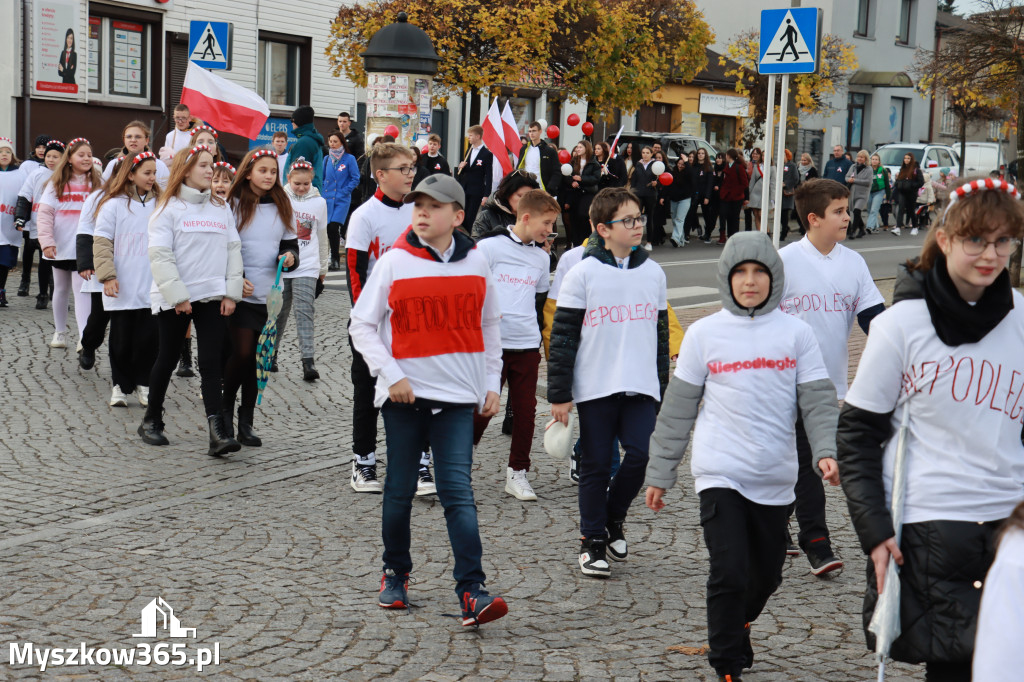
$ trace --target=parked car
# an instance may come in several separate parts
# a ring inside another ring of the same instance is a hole
[[[654,143],[660,143],[668,159],[668,166],[673,168],[680,153],[687,154],[700,148],[704,148],[712,162],[718,151],[701,137],[676,133],[650,133],[642,131],[623,133],[619,141],[619,148],[624,149],[626,144],[633,143],[633,150],[632,157],[635,162],[640,160],[640,149],[645,145],[653,147]],[[607,142],[611,144],[615,136],[608,136]]]
[[[922,171],[942,171],[948,174],[952,170],[954,174],[959,173],[959,157],[953,147],[941,144],[911,143],[892,143],[880,146],[875,152],[880,157],[881,163],[889,169],[893,177],[898,173],[903,161],[904,156],[909,153],[917,162]]]
[[[986,175],[994,171],[998,171],[1006,162],[1001,143],[988,142],[966,142],[964,150],[964,174],[979,174]],[[955,144],[954,148],[959,150],[959,144]]]

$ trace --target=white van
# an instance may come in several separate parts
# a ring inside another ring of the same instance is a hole
[[[986,175],[994,170],[999,170],[1005,161],[1001,144],[990,142],[966,142],[964,156],[964,167],[965,175],[978,174]],[[959,149],[959,145],[954,143],[954,149]]]

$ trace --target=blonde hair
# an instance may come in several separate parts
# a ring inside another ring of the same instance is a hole
[[[208,154],[214,159],[213,153],[204,145],[198,151],[183,149],[177,153],[165,188],[158,201],[155,212],[160,212],[172,198],[177,197],[188,176],[204,154]],[[223,200],[211,193],[210,201],[218,205],[223,205]]]
[[[388,162],[399,156],[403,156],[413,163],[416,161],[416,156],[413,150],[407,147],[393,143],[386,142],[377,144],[371,148],[370,154],[370,159],[371,175],[375,176],[378,170],[382,170],[388,167]]]
[[[74,173],[71,158],[81,147],[89,147],[91,153],[92,147],[88,140],[81,138],[75,138],[66,148],[51,177],[55,190],[58,199],[63,199],[64,192]],[[102,179],[99,171],[93,163],[86,174],[90,183],[90,191],[102,187]]]

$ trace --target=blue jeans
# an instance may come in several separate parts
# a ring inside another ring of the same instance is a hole
[[[880,209],[885,196],[885,190],[880,190],[871,193],[869,196],[869,201],[868,205],[869,211],[866,225],[867,229],[877,229],[880,223],[879,216]]]
[[[424,442],[429,442],[433,452],[434,474],[438,497],[443,507],[451,546],[455,561],[453,571],[457,596],[485,582],[481,560],[482,550],[471,480],[473,452],[473,405],[457,405],[418,398],[413,404],[399,404],[388,401],[381,408],[385,426],[387,450],[387,475],[384,486],[382,512],[383,566],[401,574],[412,570],[410,522],[412,503],[417,487],[421,453]]]
[[[578,496],[581,534],[587,538],[607,537],[606,525],[609,520],[618,521],[625,519],[630,506],[643,484],[648,461],[649,441],[655,425],[657,402],[649,396],[616,394],[611,396],[581,402],[576,405],[579,417],[581,440],[581,455]],[[611,474],[614,444],[617,437],[626,453],[613,480]]]
[[[671,236],[677,243],[681,243],[686,240],[685,221],[690,208],[691,199],[683,199],[685,200],[671,202],[671,212],[673,227]]]

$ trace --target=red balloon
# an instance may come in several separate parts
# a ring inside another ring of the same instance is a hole
[[[400,129],[395,125],[391,124],[386,127],[384,133],[385,135],[389,135],[393,137],[397,140],[400,135]]]
[[[547,136],[551,139],[555,139],[559,137],[560,131],[557,125],[552,124],[548,126],[547,131]]]
[[[671,173],[666,171],[659,176],[659,181],[663,186],[667,186],[671,185],[673,181],[673,177]]]
[[[593,134],[594,130],[594,126],[590,121],[583,123],[582,127],[582,131],[584,135],[589,136]]]
[[[573,113],[567,117],[567,121],[568,125],[573,126],[577,126],[580,122],[580,118],[578,114]]]
[[[564,150],[559,150],[558,155],[559,163],[564,164],[571,162],[571,155],[569,151],[562,149]]]

